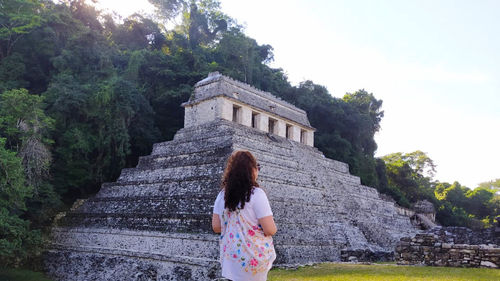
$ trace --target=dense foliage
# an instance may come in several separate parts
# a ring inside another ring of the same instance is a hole
[[[115,180],[122,168],[134,166],[139,156],[148,154],[154,142],[170,140],[183,123],[183,110],[179,105],[188,99],[194,84],[214,70],[272,93],[306,110],[312,125],[317,129],[315,140],[316,146],[328,157],[348,163],[352,173],[361,177],[362,182],[392,196],[400,205],[409,206],[417,200],[428,198],[439,210],[438,216],[443,223],[464,225],[463,218],[491,219],[498,211],[498,197],[490,186],[469,190],[457,184],[435,183],[424,173],[434,169],[433,163],[421,151],[408,155],[396,154],[380,159],[373,157],[377,147],[374,138],[383,116],[382,102],[365,90],[347,94],[341,99],[332,97],[323,86],[306,81],[297,86],[291,85],[282,69],[271,68],[269,64],[273,59],[273,48],[268,45],[261,45],[244,34],[242,27],[222,12],[216,0],[149,0],[157,9],[158,17],[153,19],[137,14],[121,20],[102,13],[85,0],[69,0],[54,2],[47,0],[0,0],[0,264],[15,264],[36,252],[41,240],[41,231],[49,224],[56,212],[67,209],[77,198],[84,198],[96,193],[102,182]],[[175,17],[183,22],[171,29],[164,28]]]
[[[382,158],[385,162],[386,170],[386,174],[388,181],[387,187],[380,191],[391,195],[400,205],[407,207],[419,200],[428,200],[434,204],[436,211],[436,219],[443,225],[465,226],[473,228],[479,228],[491,226],[494,222],[496,217],[500,215],[500,195],[498,191],[498,186],[499,180],[482,183],[479,187],[472,189],[461,185],[457,181],[452,184],[432,180],[436,167],[432,160],[423,151],[416,151],[408,154],[398,153],[387,155]]]

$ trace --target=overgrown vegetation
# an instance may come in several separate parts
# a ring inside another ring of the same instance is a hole
[[[16,266],[39,254],[43,231],[58,211],[65,210],[78,198],[84,198],[96,193],[102,182],[114,181],[122,168],[135,166],[139,155],[148,155],[154,142],[170,140],[183,123],[183,110],[179,105],[188,99],[194,84],[214,70],[274,94],[306,110],[312,125],[317,129],[315,144],[328,157],[348,163],[352,173],[361,177],[362,182],[392,196],[401,205],[408,206],[420,199],[429,199],[438,209],[440,223],[457,225],[488,224],[499,212],[498,181],[471,191],[457,183],[451,184],[435,182],[427,172],[433,163],[424,153],[394,154],[377,160],[374,156],[377,147],[374,138],[383,117],[382,102],[366,90],[346,94],[342,99],[332,97],[324,87],[307,80],[293,87],[282,69],[271,68],[269,64],[273,59],[273,48],[268,45],[261,45],[247,36],[236,21],[221,12],[217,0],[149,0],[157,7],[158,17],[153,19],[137,14],[121,20],[100,12],[83,0],[69,0],[54,2],[47,0],[0,0],[0,265]],[[179,16],[183,21],[173,29],[166,29],[164,23]]]

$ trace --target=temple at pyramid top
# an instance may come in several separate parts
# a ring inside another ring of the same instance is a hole
[[[182,104],[185,110],[184,128],[203,124],[218,119],[224,119],[234,122],[311,146],[314,145],[314,129],[310,124],[305,111],[296,107],[293,105],[274,96],[270,93],[262,91],[244,83],[232,79],[217,72],[212,72],[204,79],[195,84],[194,92],[188,101]]]

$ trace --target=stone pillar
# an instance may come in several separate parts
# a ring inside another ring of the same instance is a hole
[[[307,133],[306,144],[310,146],[314,146],[314,132],[310,130],[308,130]]]
[[[277,119],[276,126],[276,132],[275,134],[282,137],[286,137],[286,124],[283,120]]]
[[[257,128],[262,131],[267,132],[268,130],[268,126],[269,116],[265,115],[267,114],[259,113],[261,114],[258,114],[256,119],[257,123]]]
[[[252,111],[249,107],[243,106],[242,105],[241,112],[241,124],[250,127],[252,126]]]
[[[300,127],[296,126],[297,125],[292,125],[292,140],[298,142],[300,142],[300,137],[301,131]]]

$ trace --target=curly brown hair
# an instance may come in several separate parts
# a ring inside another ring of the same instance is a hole
[[[248,151],[235,151],[229,158],[224,173],[222,181],[222,187],[225,192],[224,197],[225,203],[224,207],[229,209],[229,211],[235,211],[240,203],[240,209],[243,209],[246,202],[249,202],[254,187],[258,187],[259,186],[253,174],[254,169],[257,169],[257,162],[254,156]]]

